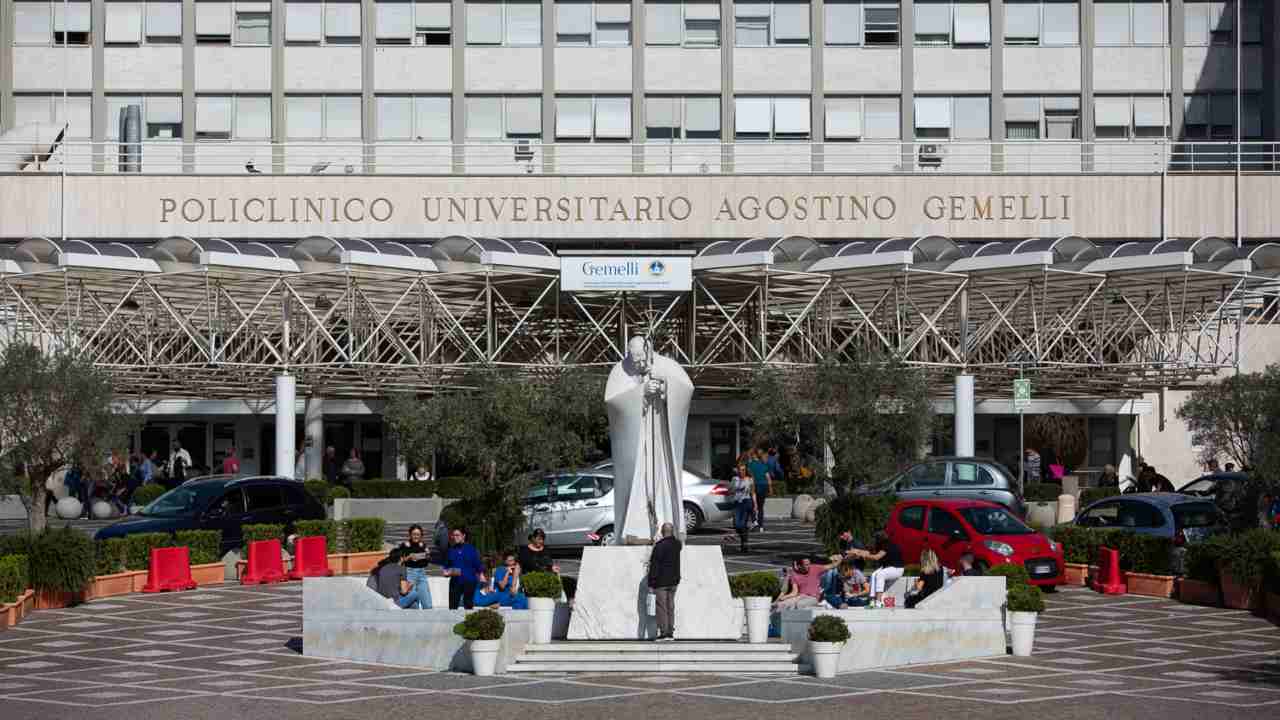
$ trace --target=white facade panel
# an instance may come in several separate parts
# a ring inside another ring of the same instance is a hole
[[[105,91],[109,92],[121,90],[178,91],[182,90],[182,48],[178,46],[144,46],[140,47],[104,47],[104,63],[103,74]]]
[[[466,91],[471,92],[504,93],[537,92],[542,88],[542,71],[541,48],[497,48],[467,47],[465,59]]]
[[[1236,84],[1236,66],[1233,47],[1185,47],[1183,57],[1183,85],[1185,93],[1194,93],[1234,91]],[[1246,47],[1243,54],[1244,87],[1246,91],[1259,91],[1262,87],[1262,73],[1264,65],[1263,49],[1259,47]]]
[[[374,80],[376,92],[449,92],[452,87],[452,53],[449,47],[377,47],[374,52]]]
[[[824,84],[826,93],[901,93],[901,57],[899,49],[829,47],[824,49]]]
[[[772,48],[736,47],[734,51],[734,93],[797,93],[808,94],[812,92],[811,71],[811,48]]]
[[[1081,50],[1077,47],[1005,47],[1004,52],[1004,89],[1006,93],[1063,93],[1078,94],[1081,90]]]
[[[688,49],[673,47],[647,46],[645,50],[645,91],[651,93],[685,93],[719,93],[721,88],[721,51],[717,48],[713,49],[707,48]]]
[[[1100,47],[1094,49],[1094,92],[1099,93],[1127,92],[1160,93],[1169,89],[1168,62],[1165,49],[1158,47]]]
[[[195,89],[196,93],[219,92],[269,92],[271,88],[272,60],[270,47],[238,47],[207,45],[196,45],[195,50]]]
[[[914,75],[915,93],[990,93],[990,49],[956,49],[941,47],[915,47],[914,61]]]
[[[66,85],[70,91],[90,91],[92,86],[92,49],[87,47],[75,47],[67,48],[18,46],[12,48],[14,90],[19,92],[33,90],[61,90]]]
[[[557,47],[555,51],[555,87],[557,92],[572,93],[607,93],[630,92],[632,87],[632,68],[631,61],[632,51],[630,47],[608,48]]]
[[[286,92],[301,91],[330,92],[357,92],[361,90],[361,47],[330,47],[286,47],[284,51],[284,87]]]

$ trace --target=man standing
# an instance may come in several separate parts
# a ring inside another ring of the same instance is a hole
[[[751,451],[751,458],[748,464],[748,469],[754,481],[755,491],[755,504],[756,528],[761,532],[765,532],[765,523],[764,508],[766,500],[771,491],[772,475],[769,470],[769,465],[760,449],[756,448]]]
[[[156,463],[156,453],[154,450],[149,453],[144,455],[144,459],[141,466],[142,476],[142,484],[150,484],[155,479]]]
[[[236,475],[240,472],[240,464],[236,454],[236,447],[230,446],[222,463],[222,470],[223,474]]]
[[[444,575],[449,577],[449,609],[457,609],[460,605],[466,609],[473,609],[478,577],[484,568],[479,554],[476,548],[465,541],[466,534],[463,528],[453,528],[450,533],[450,544],[446,557]]]
[[[335,448],[332,445],[325,448],[325,454],[323,460],[323,475],[325,480],[332,485],[339,483],[340,467],[340,463],[337,461]]]
[[[672,524],[668,522],[662,524],[660,531],[661,538],[655,545],[651,553],[648,574],[648,586],[655,593],[656,616],[658,635],[655,640],[661,642],[674,640],[675,612],[674,598],[680,579],[680,556],[682,545],[678,538],[674,537],[674,530]]]
[[[173,449],[170,458],[170,474],[171,482],[174,487],[182,485],[186,481],[187,471],[191,468],[192,460],[188,451],[183,448],[180,441],[173,442]]]

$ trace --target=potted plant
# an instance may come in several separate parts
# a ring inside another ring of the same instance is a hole
[[[1046,529],[1053,526],[1056,522],[1058,502],[1058,497],[1061,493],[1061,487],[1055,484],[1047,483],[1035,483],[1027,485],[1024,494],[1027,507],[1027,523],[1038,529]]]
[[[1083,586],[1087,583],[1090,567],[1091,553],[1096,544],[1095,532],[1087,528],[1078,527],[1069,524],[1054,526],[1048,534],[1057,542],[1063,545],[1064,555],[1064,574],[1067,585]]]
[[[35,609],[52,609],[64,607],[80,601],[86,588],[94,576],[95,566],[93,541],[87,534],[65,527],[60,529],[44,531],[33,537],[30,568],[30,581],[36,592]]]
[[[1043,598],[1039,588],[1028,584],[1015,584],[1008,590],[1007,601],[1008,622],[1010,626],[1011,644],[1013,655],[1019,657],[1031,656],[1038,614],[1045,609]]]
[[[386,521],[380,518],[351,518],[340,523],[345,530],[346,544],[346,556],[344,562],[345,574],[361,574],[368,573],[386,553],[383,549],[383,540]]]
[[[18,555],[0,557],[0,628],[13,627],[22,617],[22,596],[25,590],[25,580],[27,561],[26,556]]]
[[[734,576],[730,578],[730,587],[733,597],[742,599],[744,607],[749,643],[766,643],[768,639],[769,616],[773,599],[781,593],[781,582],[774,572],[758,571]]]
[[[1111,535],[1109,544],[1120,550],[1122,562],[1130,566],[1125,573],[1126,591],[1131,594],[1168,598],[1173,596],[1175,579],[1171,571],[1172,540],[1165,537],[1127,533],[1116,533]]]
[[[1271,560],[1264,581],[1265,601],[1267,612],[1273,622],[1280,622],[1280,550],[1274,550],[1271,555]]]
[[[504,631],[504,620],[498,612],[488,609],[481,609],[468,614],[463,621],[454,625],[453,632],[467,641],[473,672],[475,676],[490,676],[494,674],[502,636]]]
[[[95,576],[86,590],[86,599],[97,599],[132,593],[134,589],[133,573],[126,570],[126,538],[120,537],[97,542],[95,546]]]
[[[174,541],[177,546],[185,546],[189,548],[192,578],[199,586],[221,583],[225,580],[226,569],[221,559],[221,532],[216,530],[188,530],[176,532]]]
[[[532,616],[532,633],[531,642],[537,644],[546,644],[551,643],[556,605],[563,592],[561,577],[552,572],[536,571],[520,577],[520,588],[527,598]]]
[[[849,629],[842,619],[829,615],[819,615],[812,620],[809,629],[809,650],[815,675],[820,678],[831,678],[835,676],[838,665],[838,658],[845,642],[850,639]]]
[[[1280,536],[1273,531],[1257,528],[1233,536],[1229,542],[1227,552],[1219,557],[1219,568],[1223,601],[1227,608],[1253,610],[1259,608],[1262,595],[1262,579],[1271,559],[1271,553],[1280,547]]]
[[[1182,603],[1216,606],[1220,604],[1218,557],[1227,552],[1226,537],[1215,537],[1186,547],[1183,563],[1184,576],[1178,580],[1178,598]]]

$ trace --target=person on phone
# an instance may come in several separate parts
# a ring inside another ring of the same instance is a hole
[[[450,532],[450,545],[447,552],[444,573],[450,579],[449,588],[449,609],[457,609],[461,606],[468,610],[474,608],[474,598],[479,579],[484,570],[483,563],[477,549],[466,541],[465,528],[453,528]]]
[[[427,574],[427,569],[430,563],[430,558],[428,549],[424,542],[424,532],[422,526],[414,523],[409,529],[407,540],[399,545],[406,555],[404,563],[407,581],[414,586],[416,597],[415,606],[419,609],[432,609],[432,603]]]
[[[481,587],[476,591],[475,602],[476,607],[494,606],[509,607],[515,609],[528,609],[527,597],[521,592],[520,583],[521,568],[513,551],[503,554],[502,564],[494,569],[492,575],[481,583]]]

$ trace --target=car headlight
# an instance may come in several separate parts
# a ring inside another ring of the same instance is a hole
[[[1049,540],[1048,544],[1051,552],[1055,554],[1060,551],[1061,545],[1053,540]]]
[[[1013,555],[1014,551],[1012,547],[1006,543],[993,540],[986,540],[982,543],[986,548],[1005,557],[1010,557]]]

